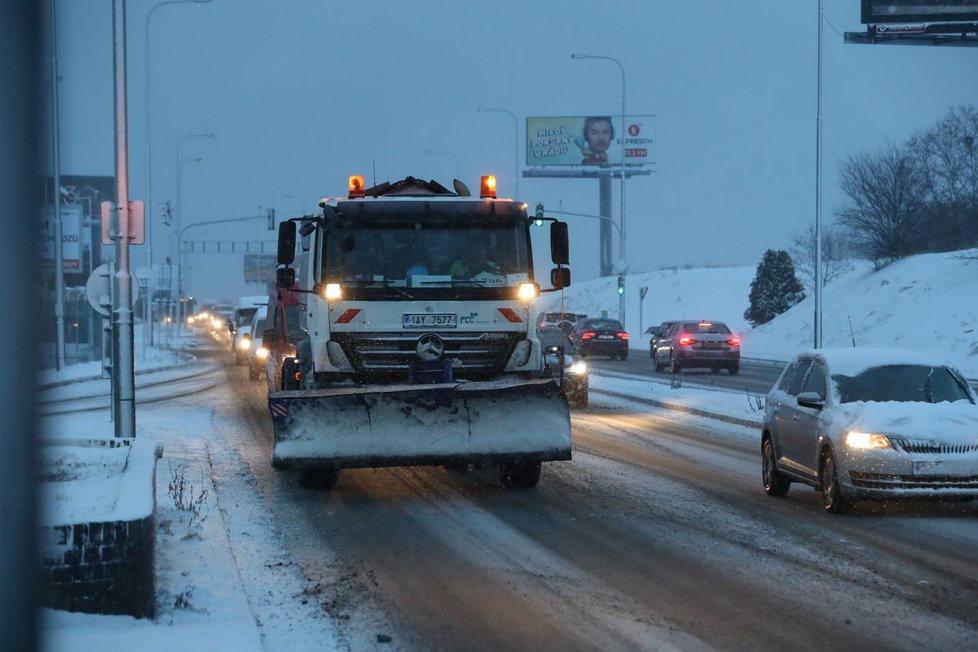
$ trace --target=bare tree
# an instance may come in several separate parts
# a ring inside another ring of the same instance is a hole
[[[833,225],[822,229],[821,237],[822,245],[821,277],[823,287],[852,269],[851,254],[851,247],[845,232],[838,226]],[[814,292],[816,260],[816,249],[815,224],[813,223],[794,237],[789,250],[797,273],[805,287]]]
[[[927,187],[921,158],[910,148],[890,145],[880,154],[860,154],[851,156],[843,162],[840,172],[842,189],[848,195],[849,203],[839,213],[839,222],[847,228],[855,252],[873,261],[877,268],[889,262],[918,252],[917,239],[920,232],[920,219],[926,208]]]
[[[914,139],[910,144],[921,161],[929,207],[925,228],[929,250],[953,250],[978,245],[978,107],[964,106],[951,110],[934,128]]]

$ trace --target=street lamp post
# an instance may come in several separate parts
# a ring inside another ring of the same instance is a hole
[[[626,175],[625,164],[625,152],[626,132],[620,135],[621,141],[621,174],[620,207],[619,252],[626,269],[622,271],[623,275],[627,270],[627,266],[625,250],[625,179]],[[595,55],[575,53],[571,55],[572,59],[600,59],[614,62],[620,68],[622,83],[621,129],[623,132],[626,128],[625,120],[626,116],[626,81],[624,68],[620,61],[613,57],[601,55]],[[620,299],[619,314],[620,320],[624,325],[624,300],[622,295]]]
[[[182,253],[180,249],[179,237],[178,237],[175,255],[177,270],[177,298],[178,304],[177,317],[178,321],[177,330],[179,336],[182,326],[183,316],[179,307],[182,299],[183,289],[182,285],[183,277]],[[180,232],[180,224],[182,220],[181,175],[182,177],[182,164],[188,162],[201,162],[203,157],[194,157],[178,160],[176,197],[177,195],[177,207],[176,230],[179,235]]]
[[[145,122],[146,192],[146,198],[144,219],[146,235],[145,240],[147,256],[147,264],[150,274],[148,292],[151,296],[155,288],[155,280],[153,276],[153,263],[152,246],[153,242],[152,227],[154,212],[154,206],[152,202],[151,146],[150,49],[150,19],[157,9],[167,5],[193,3],[208,3],[212,0],[166,0],[156,4],[148,11],[144,23],[144,100]],[[143,312],[146,317],[144,321],[148,324],[150,345],[153,343],[152,308]],[[144,305],[149,306],[152,296],[144,300]]]
[[[476,109],[480,112],[498,112],[505,113],[511,116],[514,123],[514,166],[515,198],[520,199],[519,186],[519,132],[517,115],[507,109],[483,107]]]
[[[456,168],[456,174],[455,178],[458,179],[460,176],[460,164],[459,160],[457,156],[454,152],[448,150],[444,150],[424,149],[422,154],[429,155],[444,155],[451,156],[455,160]]]

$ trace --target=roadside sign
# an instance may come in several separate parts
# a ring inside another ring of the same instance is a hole
[[[81,272],[81,239],[82,207],[78,205],[63,205],[61,207],[63,272]],[[40,252],[39,257],[43,269],[55,270],[56,247],[55,230],[55,212],[53,206],[47,206],[42,210],[39,218],[38,229]]]
[[[136,245],[143,244],[145,240],[144,235],[144,205],[142,201],[130,201],[129,206],[129,245]],[[113,244],[112,233],[112,214],[116,206],[114,202],[103,201],[101,205],[101,232],[102,244],[108,245]]]
[[[89,277],[86,286],[86,294],[90,304],[94,310],[104,316],[110,316],[112,308],[112,283],[115,272],[113,263],[105,263],[95,268]],[[139,284],[131,281],[132,294],[131,305],[135,307],[139,294]],[[135,282],[135,277],[130,272],[130,278]]]

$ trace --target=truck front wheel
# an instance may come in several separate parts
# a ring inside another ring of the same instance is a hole
[[[522,463],[510,463],[502,464],[499,469],[499,478],[502,485],[507,488],[531,488],[536,486],[540,478],[542,463],[538,461],[536,462]]]

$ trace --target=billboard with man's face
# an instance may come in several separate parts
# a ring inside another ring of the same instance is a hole
[[[526,117],[526,166],[619,166],[623,163],[628,166],[641,166],[655,162],[654,138],[655,116],[625,116],[624,125],[621,116],[593,116],[534,117]]]

